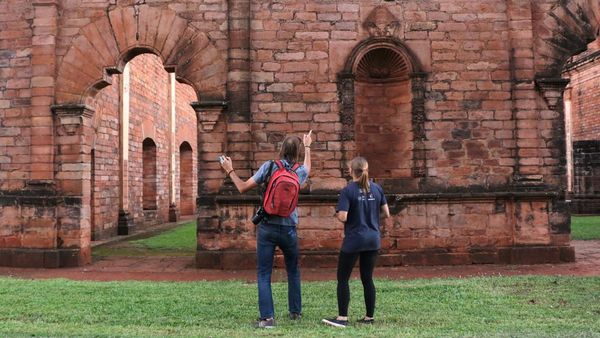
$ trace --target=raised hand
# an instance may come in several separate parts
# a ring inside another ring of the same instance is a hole
[[[308,134],[304,134],[303,137],[303,145],[306,147],[310,147],[311,143],[312,143],[312,139],[311,134],[312,134],[312,130],[310,130]]]

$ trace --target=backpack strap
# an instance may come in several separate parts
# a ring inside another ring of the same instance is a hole
[[[296,172],[296,170],[301,166],[297,163],[296,163],[292,166],[291,170],[295,172]]]
[[[271,160],[268,162],[270,162],[266,177],[265,176],[265,181],[261,185],[259,190],[259,194],[261,198],[261,206],[263,203],[264,197],[266,190],[266,188],[270,180],[273,167],[275,161]]]
[[[284,168],[283,163],[282,164],[281,160],[275,160],[277,161],[273,161],[271,162],[275,162],[276,166],[277,164],[278,169],[280,169]]]

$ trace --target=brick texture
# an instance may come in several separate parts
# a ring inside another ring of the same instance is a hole
[[[598,37],[600,10],[592,0],[395,1],[284,2],[203,0],[194,3],[155,1],[139,5],[132,2],[75,2],[7,0],[0,7],[0,248],[39,250],[48,255],[48,265],[79,264],[88,260],[90,235],[112,236],[120,197],[118,178],[118,89],[125,63],[131,62],[131,103],[127,209],[137,225],[167,220],[170,202],[186,213],[198,212],[199,266],[207,256],[219,267],[236,260],[230,253],[253,255],[255,229],[249,221],[256,201],[237,197],[215,158],[227,152],[242,177],[249,177],[262,161],[273,158],[284,136],[314,130],[313,170],[302,199],[301,249],[317,254],[335,250],[342,236],[341,227],[330,221],[336,190],[343,186],[345,162],[360,152],[372,162],[372,176],[383,184],[395,203],[392,223],[384,228],[384,246],[390,264],[528,261],[525,256],[543,252],[551,260],[569,260],[569,212],[562,198],[566,187],[564,117],[560,106],[561,76],[565,62]],[[156,145],[156,211],[144,213],[143,140],[150,138]],[[169,80],[166,69],[178,76],[176,141],[171,142],[169,132]],[[175,192],[171,194],[169,162],[175,154]],[[371,59],[370,47],[382,49],[391,59]],[[582,109],[595,105],[594,97],[581,94]],[[188,200],[198,197],[193,211]]]
[[[139,229],[149,225],[164,221],[168,218],[169,198],[169,135],[169,78],[159,57],[149,54],[143,54],[131,60],[130,77],[130,121],[128,174],[129,188],[129,204],[125,206],[133,218],[134,225]],[[119,105],[120,99],[119,86],[120,76],[113,76],[113,85],[104,88],[96,96],[94,102],[96,124],[95,145],[95,164],[93,174],[93,230],[94,238],[98,239],[116,235],[119,209]],[[176,157],[175,196],[176,204],[180,203],[180,168],[184,173],[186,214],[193,214],[197,188],[194,184],[196,175],[196,166],[191,147],[197,144],[197,133],[195,113],[189,104],[197,99],[193,90],[188,84],[176,83],[176,127],[175,138],[176,148],[172,150]],[[183,143],[190,145],[185,164],[180,167],[179,145]],[[144,139],[153,145],[144,153]],[[144,209],[152,210],[145,215]]]
[[[572,212],[579,214],[595,214],[600,212],[600,205],[597,200],[597,196],[600,191],[600,167],[597,163],[600,150],[598,143],[600,139],[600,120],[597,116],[597,108],[600,104],[600,94],[598,90],[600,83],[600,39],[588,44],[588,49],[584,52],[575,56],[570,59],[563,76],[569,78],[570,82],[565,93],[565,111],[571,113],[566,122],[570,124],[568,142],[572,142],[571,147],[571,157],[568,163],[570,167],[568,171],[571,191],[573,195],[572,202]]]

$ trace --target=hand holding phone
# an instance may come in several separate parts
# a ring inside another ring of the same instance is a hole
[[[225,171],[226,173],[230,173],[233,169],[233,167],[231,159],[225,155],[219,155],[217,158],[221,166]]]

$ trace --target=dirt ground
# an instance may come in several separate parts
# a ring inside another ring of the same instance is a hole
[[[194,257],[154,257],[118,257],[102,258],[94,261],[91,265],[75,268],[53,269],[35,269],[0,267],[0,276],[6,276],[37,279],[52,278],[64,278],[78,280],[113,281],[120,280],[186,281],[211,280],[234,280],[255,281],[255,270],[240,270],[234,271],[199,269],[194,268]],[[383,267],[375,269],[375,275],[380,278],[401,279],[456,277],[513,275],[556,275],[579,276],[600,276],[600,240],[594,241],[572,241],[576,254],[576,262],[560,264],[520,265],[473,265],[451,266],[421,266]],[[334,280],[336,276],[336,269],[314,269],[302,267],[302,279],[306,281],[311,280]],[[276,269],[274,273],[274,280],[285,280],[285,270]],[[353,277],[358,277],[357,270]]]

